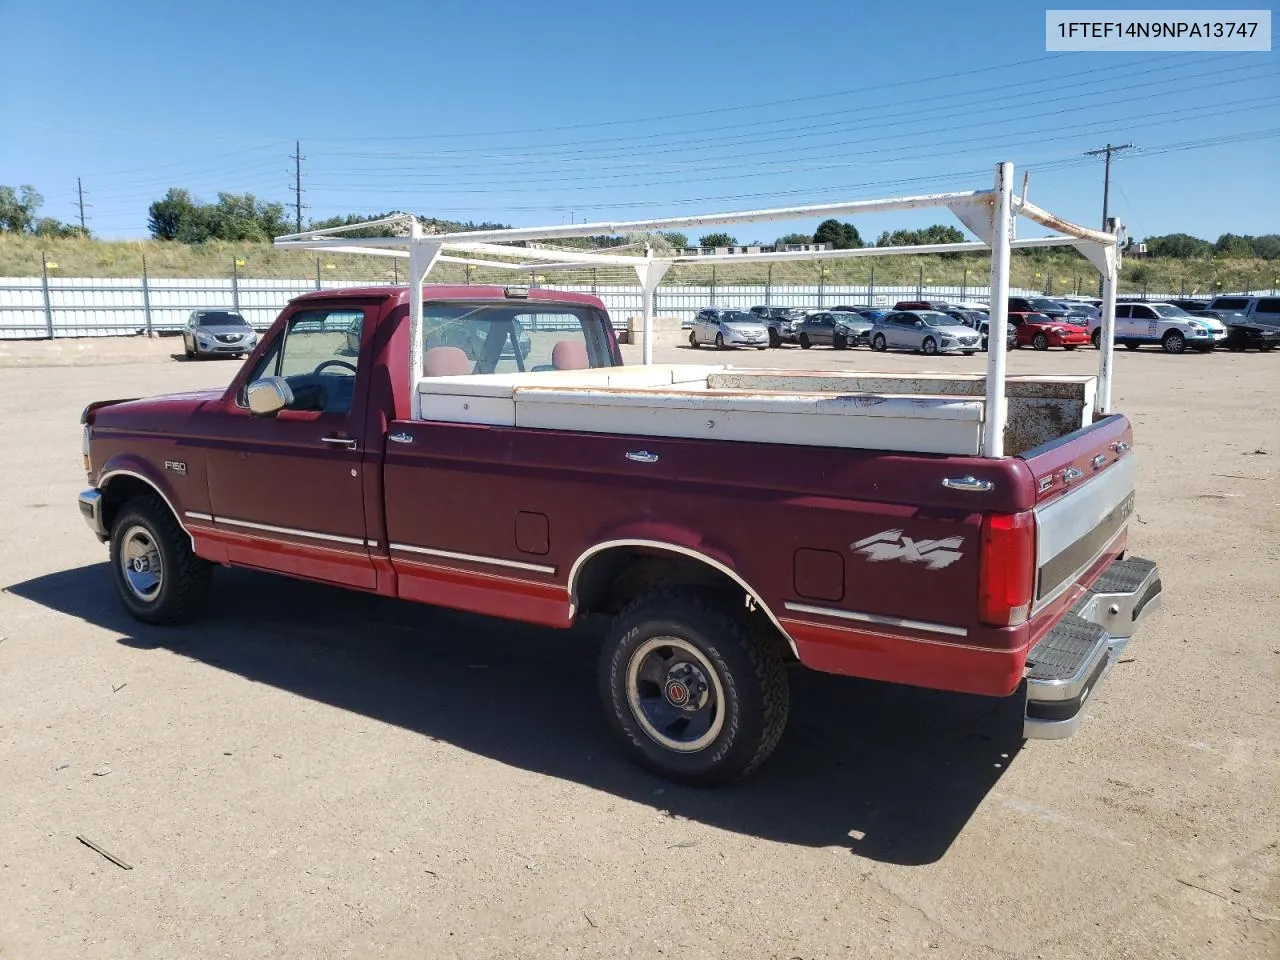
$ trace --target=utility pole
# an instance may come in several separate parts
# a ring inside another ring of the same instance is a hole
[[[78,217],[81,230],[87,235],[87,230],[85,209],[86,205],[84,199],[81,178],[77,177],[77,184],[78,208]]]
[[[306,158],[300,155],[300,141],[295,141],[295,154],[290,156],[295,162],[295,170],[294,185],[295,201],[293,205],[295,209],[296,232],[302,232],[302,213],[304,209],[302,201],[301,161]]]
[[[1109,213],[1109,192],[1111,161],[1112,154],[1127,149],[1134,148],[1134,144],[1130,143],[1114,146],[1108,143],[1104,148],[1086,151],[1085,156],[1092,156],[1105,155],[1104,190],[1103,200],[1102,229],[1106,232]]]

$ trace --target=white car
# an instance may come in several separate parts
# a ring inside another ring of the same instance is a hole
[[[1203,352],[1212,351],[1217,344],[1226,340],[1227,328],[1217,319],[1193,316],[1173,304],[1154,302],[1123,302],[1116,305],[1114,342],[1133,351],[1144,345],[1159,345],[1166,353],[1179,354],[1190,348]],[[1096,348],[1100,345],[1101,317],[1090,320],[1090,338]]]
[[[715,308],[708,308],[699,312],[693,324],[689,339],[690,345],[695,348],[705,344],[712,344],[719,349],[736,346],[766,349],[769,345],[768,326],[753,314],[741,311]]]

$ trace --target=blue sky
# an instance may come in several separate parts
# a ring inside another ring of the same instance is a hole
[[[1081,153],[1109,142],[1138,144],[1115,162],[1111,207],[1137,237],[1183,230],[1201,236],[1280,231],[1280,53],[1045,53],[1044,6],[1017,2],[779,2],[519,3],[501,0],[360,4],[322,0],[308,2],[155,4],[0,0],[0,23],[10,40],[0,64],[0,184],[34,184],[47,199],[43,214],[73,221],[76,177],[84,181],[91,230],[105,237],[145,237],[147,205],[175,185],[211,200],[222,190],[291,202],[293,141],[302,140],[304,197],[309,216],[402,209],[453,218],[532,224],[612,217],[651,217],[986,186],[999,159],[1031,170],[1031,199],[1084,224],[1100,220],[1102,165]],[[859,219],[863,236],[938,219],[926,212]],[[734,231],[745,243],[813,223],[752,225]]]

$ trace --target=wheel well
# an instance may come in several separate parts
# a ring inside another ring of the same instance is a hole
[[[578,613],[616,614],[641,596],[665,587],[691,587],[721,595],[729,610],[741,610],[744,615],[758,621],[766,634],[776,639],[781,653],[788,659],[796,659],[793,646],[754,594],[735,578],[702,559],[659,547],[627,545],[608,548],[593,555],[585,562],[570,585],[573,601]]]
[[[105,528],[110,531],[120,510],[125,504],[138,497],[149,495],[155,496],[169,508],[166,500],[152,484],[136,476],[128,474],[121,474],[110,478],[100,489],[103,497],[102,508],[102,517]],[[183,526],[180,519],[178,525]]]

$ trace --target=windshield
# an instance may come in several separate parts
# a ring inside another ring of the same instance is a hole
[[[957,321],[953,318],[944,314],[933,312],[921,312],[916,315],[928,326],[933,327],[940,327],[955,326]]]
[[[427,376],[439,376],[594,368],[614,366],[603,314],[588,305],[523,302],[477,303],[433,302],[424,303],[424,371]]]
[[[236,313],[223,311],[208,311],[195,314],[196,325],[203,327],[240,326],[247,327],[247,323],[242,316]]]
[[[759,323],[760,319],[754,315],[738,311],[731,311],[720,314],[719,321],[726,323]]]
[[[1149,308],[1156,312],[1158,316],[1166,318],[1183,318],[1191,316],[1186,311],[1179,307],[1168,304],[1148,304]]]
[[[1046,298],[1032,298],[1027,301],[1032,309],[1038,312],[1052,314],[1061,314],[1065,312],[1064,308],[1061,304]]]

